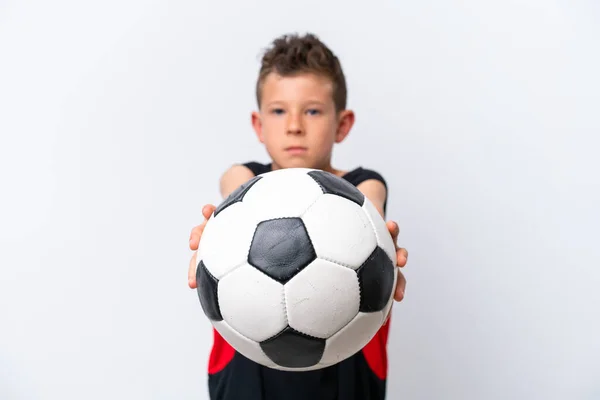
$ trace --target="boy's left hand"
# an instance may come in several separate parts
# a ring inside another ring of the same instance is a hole
[[[398,246],[397,241],[399,234],[399,227],[397,223],[393,221],[388,221],[386,224],[389,231],[392,237],[394,244],[396,248],[396,256],[397,258],[396,263],[398,267],[402,268],[406,265],[408,256],[407,250]],[[399,302],[403,300],[406,286],[406,279],[402,273],[398,268],[398,278],[394,296],[395,300]]]

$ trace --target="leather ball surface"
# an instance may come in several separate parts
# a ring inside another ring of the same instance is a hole
[[[395,247],[384,221],[372,203],[354,186],[343,179],[325,171],[297,168],[272,171],[255,177],[241,186],[219,205],[207,223],[199,245],[197,273],[198,293],[203,311],[215,328],[232,347],[251,360],[273,369],[302,371],[322,368],[338,363],[359,351],[370,341],[382,325],[391,307],[397,277]]]

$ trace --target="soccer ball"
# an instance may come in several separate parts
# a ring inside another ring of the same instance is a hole
[[[305,371],[323,368],[337,363],[360,351],[374,336],[383,324],[392,305],[397,276],[395,246],[383,219],[370,201],[352,184],[330,173],[315,169],[291,168],[277,170],[256,176],[241,186],[218,206],[207,222],[200,242],[196,275],[200,302],[204,313],[224,339],[242,355],[264,366],[281,370]]]

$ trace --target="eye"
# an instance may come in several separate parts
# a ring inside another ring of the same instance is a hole
[[[307,112],[309,115],[316,115],[320,114],[320,110],[316,109],[311,109],[307,110]]]
[[[280,108],[275,108],[271,110],[271,113],[276,115],[280,115],[284,113],[284,110]]]

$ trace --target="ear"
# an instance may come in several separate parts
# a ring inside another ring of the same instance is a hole
[[[347,137],[355,121],[355,115],[353,111],[349,110],[344,110],[339,113],[338,122],[338,129],[337,127],[335,142],[340,144]]]
[[[264,138],[262,132],[262,123],[259,112],[253,112],[251,115],[251,122],[254,130],[257,136],[257,137],[261,143],[264,143]]]

